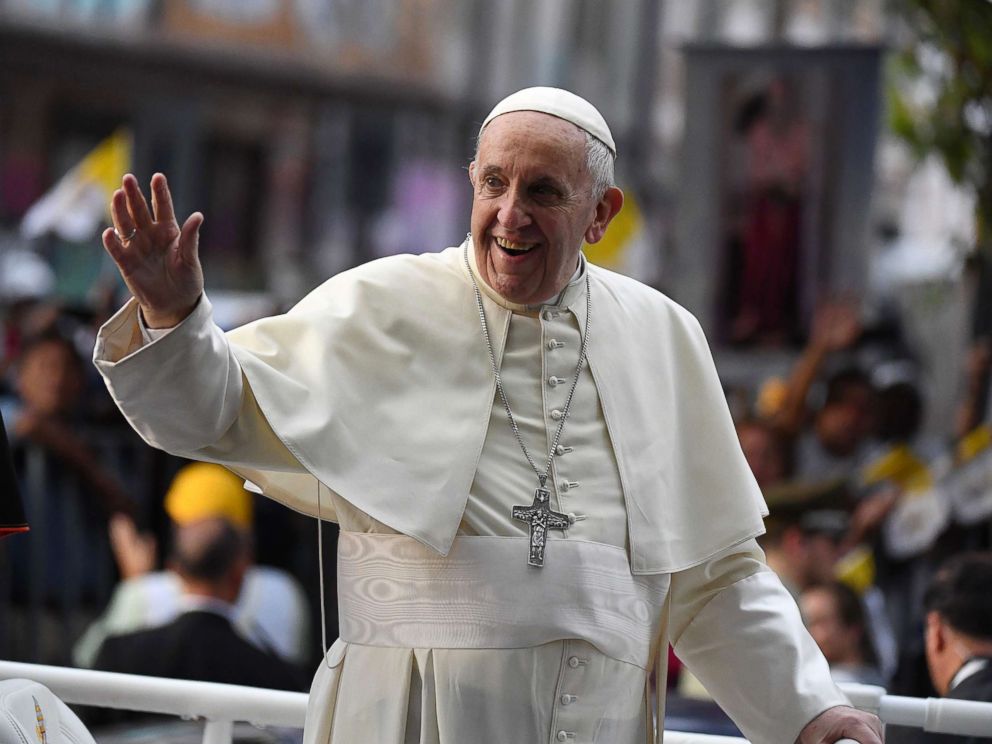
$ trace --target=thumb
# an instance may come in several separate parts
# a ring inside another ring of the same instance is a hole
[[[182,259],[190,263],[198,263],[198,252],[199,230],[204,220],[203,214],[199,212],[194,212],[185,222],[182,227],[179,239],[179,249]]]

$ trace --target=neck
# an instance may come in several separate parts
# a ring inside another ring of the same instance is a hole
[[[465,248],[469,263],[469,269],[484,295],[497,304],[515,313],[531,315],[536,315],[544,305],[561,304],[570,304],[582,295],[576,294],[575,287],[582,287],[578,281],[584,274],[587,269],[584,255],[580,253],[575,270],[567,283],[557,292],[548,298],[538,302],[524,304],[515,302],[505,297],[487,283],[479,270],[474,249],[470,235],[466,239]]]
[[[232,586],[216,583],[184,579],[183,582],[183,593],[188,596],[196,599],[217,601],[232,604],[236,601],[238,594],[237,589]]]

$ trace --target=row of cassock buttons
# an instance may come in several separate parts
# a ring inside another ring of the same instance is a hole
[[[559,730],[556,735],[557,741],[564,742],[575,739],[575,732],[563,730]],[[571,656],[568,660],[568,666],[574,669],[587,664],[587,660],[576,656]],[[570,694],[562,694],[560,698],[562,705],[570,705],[578,700],[577,696]]]

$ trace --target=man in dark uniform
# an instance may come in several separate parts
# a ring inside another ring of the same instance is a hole
[[[290,690],[306,690],[307,676],[274,653],[261,650],[237,633],[231,621],[237,596],[250,561],[250,552],[246,537],[224,519],[211,518],[176,528],[172,564],[183,585],[182,611],[176,619],[162,626],[107,638],[99,651],[94,668],[109,671]]]
[[[925,639],[927,663],[935,689],[943,697],[951,699],[992,702],[992,552],[973,552],[959,555],[949,560],[936,574],[925,596],[926,624]],[[992,744],[992,725],[988,737],[980,736],[965,737],[890,726],[885,741],[900,744]]]

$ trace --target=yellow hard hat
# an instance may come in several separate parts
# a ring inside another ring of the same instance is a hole
[[[209,518],[222,517],[238,527],[248,528],[252,525],[253,511],[252,495],[244,489],[242,479],[220,465],[198,462],[186,466],[180,470],[171,483],[165,499],[165,510],[176,524],[183,525]]]

